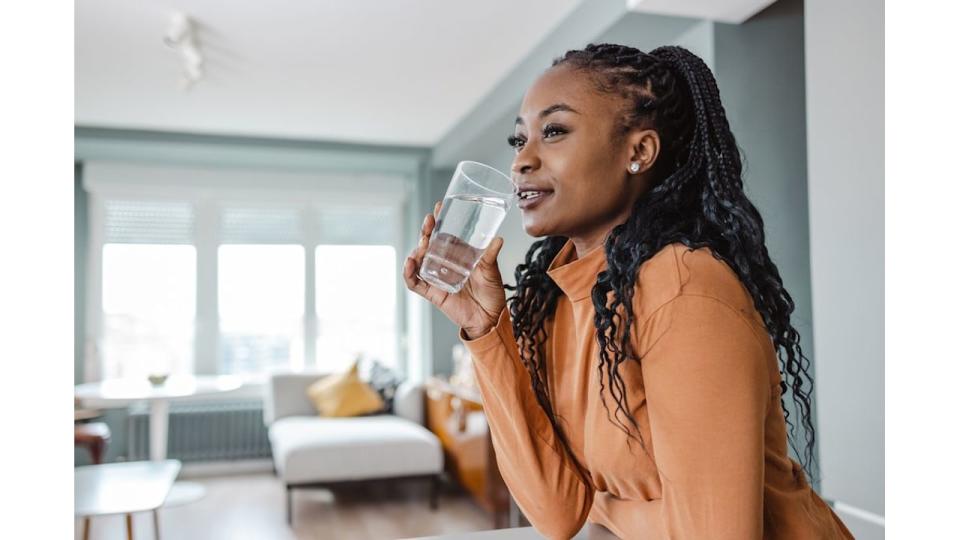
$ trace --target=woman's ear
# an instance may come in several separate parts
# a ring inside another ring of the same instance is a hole
[[[629,136],[630,148],[630,156],[629,163],[637,162],[640,166],[634,174],[641,174],[650,169],[655,163],[660,151],[660,142],[658,133],[652,129],[634,130]]]

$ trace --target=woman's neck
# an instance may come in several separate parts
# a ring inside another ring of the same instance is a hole
[[[611,229],[594,235],[573,237],[570,238],[574,245],[577,257],[579,259],[596,248],[602,245],[604,242]]]

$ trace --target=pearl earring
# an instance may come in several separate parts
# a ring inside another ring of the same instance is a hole
[[[629,169],[630,173],[634,174],[638,172],[640,168],[640,164],[637,162],[631,162],[629,166]]]

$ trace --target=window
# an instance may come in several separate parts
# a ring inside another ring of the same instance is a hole
[[[191,373],[193,369],[193,347],[196,298],[196,248],[191,244],[193,231],[193,210],[191,205],[181,202],[149,201],[108,201],[105,207],[105,226],[100,289],[103,315],[102,368],[104,377],[141,377],[153,373]]]
[[[255,381],[270,371],[312,369],[337,372],[359,355],[376,359],[404,373],[408,347],[419,347],[419,337],[402,341],[403,321],[399,316],[409,310],[401,290],[398,256],[411,185],[408,177],[389,175],[200,169],[91,162],[85,167],[84,186],[90,193],[90,237],[91,257],[88,336],[85,346],[91,368],[85,371],[89,380],[117,377],[141,378],[154,372],[249,375]]]
[[[379,361],[391,367],[397,367],[396,282],[396,251],[392,246],[374,245],[321,245],[315,251],[316,283],[317,341],[316,351],[318,364],[333,371],[343,370],[359,355]]]
[[[220,333],[220,373],[248,374],[288,367],[298,369],[304,366],[303,336],[304,316],[304,248],[298,245],[222,245],[218,251],[218,286]]]
[[[103,352],[104,368],[108,377],[140,377],[155,373],[191,373],[193,369],[193,331],[196,290],[196,255],[194,246],[137,244],[106,244],[103,249],[103,293],[104,331]]]

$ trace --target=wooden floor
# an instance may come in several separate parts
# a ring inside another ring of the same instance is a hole
[[[290,529],[285,520],[285,491],[278,479],[269,473],[189,479],[204,485],[208,491],[205,498],[194,503],[160,510],[160,534],[164,540],[222,540],[391,539],[492,529],[492,520],[464,494],[448,486],[442,490],[437,511],[429,510],[427,483],[384,484],[331,491],[323,489],[294,491],[294,526]],[[121,515],[92,519],[90,540],[126,539],[125,526]],[[153,539],[152,519],[149,513],[134,515],[134,539]],[[76,538],[82,538],[82,521],[77,520]]]

